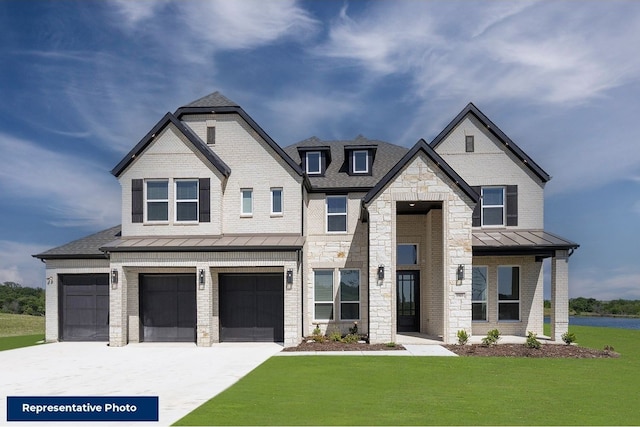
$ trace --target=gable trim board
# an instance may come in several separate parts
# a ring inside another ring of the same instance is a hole
[[[504,146],[508,149],[544,182],[548,182],[552,178],[550,176],[496,125],[472,103],[469,103],[429,144],[434,150],[442,143],[455,127],[459,125],[468,114],[472,114],[484,125],[486,129],[502,142]]]
[[[115,177],[119,177],[129,165],[135,161],[136,157],[144,151],[153,141],[169,124],[173,124],[193,145],[224,177],[228,178],[231,172],[230,168],[223,160],[207,147],[206,143],[203,141],[171,113],[167,112],[165,115],[119,163],[111,172]]]
[[[437,167],[444,172],[446,176],[450,178],[456,186],[457,186],[476,204],[479,200],[479,196],[473,188],[449,166],[443,158],[438,155],[432,147],[428,145],[424,139],[420,139],[413,147],[365,196],[363,199],[365,205],[369,204],[402,170],[419,152],[425,153],[430,160],[434,162]]]

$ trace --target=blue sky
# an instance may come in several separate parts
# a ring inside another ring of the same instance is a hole
[[[242,106],[282,147],[314,135],[324,139],[350,139],[360,134],[410,147],[421,137],[429,141],[469,102],[473,102],[554,178],[546,186],[545,228],[581,244],[570,260],[570,296],[640,299],[640,146],[638,142],[640,103],[640,1],[513,1],[396,1],[390,2],[200,1],[1,1],[0,6],[0,196],[0,282],[13,281],[32,286],[44,286],[44,265],[30,255],[120,223],[119,184],[109,172],[164,114],[217,89]]]

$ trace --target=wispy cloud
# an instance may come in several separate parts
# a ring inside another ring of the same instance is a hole
[[[571,276],[570,297],[588,296],[601,300],[608,300],[620,298],[625,299],[640,299],[640,272],[627,270],[595,271],[589,269],[580,271],[579,273]]]
[[[117,182],[104,167],[85,158],[56,152],[10,135],[0,133],[0,154],[3,159],[3,166],[0,170],[0,188],[5,196],[29,205],[37,206],[48,213],[50,224],[61,226],[82,226],[92,228],[105,227],[120,223],[120,191]]]

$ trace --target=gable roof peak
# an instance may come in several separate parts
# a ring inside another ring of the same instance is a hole
[[[429,143],[431,148],[436,149],[442,143],[455,127],[459,125],[464,120],[467,115],[472,114],[485,127],[487,131],[494,135],[507,149],[523,162],[523,164],[527,167],[544,182],[548,182],[552,177],[546,172],[531,158],[479,109],[470,101],[465,108]]]
[[[202,97],[182,107],[239,107],[239,105],[218,91],[212,93]]]

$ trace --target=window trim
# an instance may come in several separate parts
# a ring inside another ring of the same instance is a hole
[[[339,309],[339,321],[357,321],[361,320],[362,316],[361,307],[361,293],[362,289],[361,270],[356,268],[342,268],[338,270],[338,278],[339,278],[337,290],[337,294],[334,298],[337,302]],[[341,293],[342,273],[344,271],[356,271],[358,275],[358,301],[343,301]],[[358,318],[343,318],[342,313],[342,303],[347,304],[358,304]],[[335,307],[334,310],[335,313]]]
[[[305,153],[305,169],[307,174],[310,175],[321,175],[322,173],[322,152],[320,151],[309,151]],[[318,156],[317,167],[318,165],[318,170],[310,170],[310,163],[309,159],[310,155],[316,155]]]
[[[336,290],[335,281],[335,269],[319,268],[317,269],[313,269],[313,316],[314,322],[329,322],[334,321],[336,317],[335,300],[335,294]],[[316,272],[330,272],[332,289],[331,293],[332,297],[330,301],[328,300],[316,300]],[[317,312],[316,308],[317,304],[322,304],[326,305],[331,304],[332,308],[332,313],[330,319],[321,319],[317,318]]]
[[[143,187],[144,197],[144,224],[168,224],[170,221],[169,201],[171,198],[169,183],[170,180],[166,178],[156,178],[152,179],[145,179]],[[166,183],[167,189],[167,199],[152,199],[152,202],[159,203],[163,202],[167,204],[167,220],[149,220],[148,216],[149,214],[149,205],[150,201],[148,198],[148,182],[162,182]]]
[[[519,265],[498,265],[496,272],[496,288],[497,300],[496,315],[497,322],[508,323],[516,323],[522,321],[521,302],[521,287],[522,267]],[[516,267],[518,268],[518,300],[500,300],[500,285],[499,281],[500,275],[500,268],[510,268],[512,269]],[[518,319],[510,319],[500,320],[500,304],[518,304]]]
[[[480,209],[481,221],[481,227],[486,228],[502,228],[506,227],[506,186],[481,186],[481,197],[480,201],[481,205]],[[484,197],[484,193],[485,189],[500,189],[502,192],[502,205],[489,205],[485,206]],[[488,225],[484,223],[485,218],[484,212],[485,208],[492,209],[502,208],[502,220],[501,224],[492,224]]]
[[[177,179],[174,179],[174,222],[178,224],[189,224],[198,223],[199,221],[200,206],[199,193],[200,190],[199,179],[195,178],[181,178]],[[178,192],[177,188],[179,182],[196,182],[196,199],[178,199]],[[194,202],[196,203],[196,218],[192,220],[178,220],[178,203],[192,203]]]
[[[253,215],[253,188],[241,188],[240,191],[240,216],[243,217],[252,217]],[[250,197],[249,196],[250,206],[250,211],[248,212],[247,213],[244,209],[244,200],[245,192],[248,192]]]
[[[352,165],[352,169],[351,169],[353,174],[368,174],[369,172],[369,159],[370,157],[369,150],[353,150],[351,155]],[[359,153],[364,153],[365,157],[365,169],[363,170],[358,170],[356,167],[356,154],[358,154]]]
[[[272,187],[270,190],[271,198],[271,202],[270,215],[273,216],[283,216],[284,207],[283,192],[283,188],[281,187]],[[280,193],[280,210],[275,212],[274,207],[275,203],[274,195],[278,190]]]
[[[488,309],[489,273],[489,269],[487,265],[473,265],[472,268],[472,322],[489,322]],[[477,268],[485,270],[485,300],[475,300],[473,294],[473,269]],[[480,303],[485,303],[485,312],[484,310],[485,319],[473,319],[473,304],[477,304]]]
[[[348,197],[345,195],[327,195],[325,198],[325,229],[326,233],[331,234],[344,234],[348,233],[349,228],[348,219]],[[345,212],[335,213],[330,213],[328,206],[329,202],[327,201],[332,198],[341,198],[345,199]],[[329,231],[329,216],[345,216],[345,230],[339,230]]]

